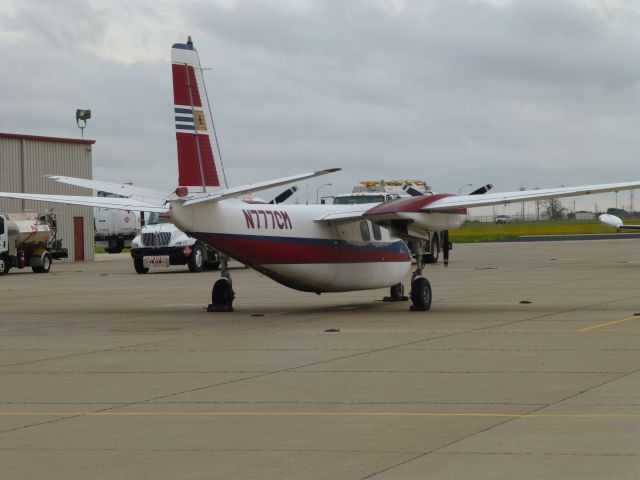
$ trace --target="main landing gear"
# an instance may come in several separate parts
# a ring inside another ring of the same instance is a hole
[[[425,243],[420,239],[415,238],[411,239],[407,242],[410,248],[412,255],[415,259],[416,267],[412,275],[410,296],[411,302],[410,311],[426,311],[430,309],[432,300],[432,290],[429,280],[423,275],[423,271],[425,263],[435,263],[438,259],[439,235],[434,233],[431,240],[431,253],[425,254]],[[404,294],[404,288],[401,282],[391,287],[389,295],[382,300],[389,302],[400,301],[405,301],[409,299]],[[448,231],[441,232],[443,247],[444,265],[448,266],[449,252],[451,245],[448,239]]]
[[[424,253],[420,242],[416,242],[416,250],[414,253],[416,260],[416,270],[412,273],[411,290],[410,295],[412,304],[410,307],[410,311],[426,311],[430,309],[432,298],[432,292],[430,283],[427,278],[423,276],[422,272],[424,267]]]
[[[232,280],[229,272],[228,263],[228,256],[220,253],[221,269],[221,278],[214,283],[212,291],[212,303],[208,305],[207,312],[232,312],[233,310],[232,304],[235,297],[235,293],[232,287]]]

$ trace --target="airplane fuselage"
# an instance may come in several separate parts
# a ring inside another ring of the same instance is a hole
[[[315,221],[326,213],[344,211],[346,206],[318,205],[276,205],[232,199],[217,202],[184,206],[181,201],[173,201],[171,205],[172,219],[181,230],[237,260],[263,273],[281,284],[298,290],[316,292],[334,292],[371,289],[387,287],[400,283],[410,271],[412,256],[405,242],[390,235],[389,231],[367,220],[342,222],[338,221]],[[460,216],[438,213],[433,218],[439,230],[458,227],[464,220]]]

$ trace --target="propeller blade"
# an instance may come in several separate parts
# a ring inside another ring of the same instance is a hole
[[[405,185],[401,188],[410,195],[414,197],[418,197],[423,195],[423,193],[413,187],[409,185]]]
[[[470,193],[468,194],[471,195],[478,195],[487,193],[487,192],[493,188],[493,184],[488,184],[484,186],[477,189]]]
[[[298,189],[298,187],[297,186],[293,186],[281,193],[268,203],[271,204],[278,204],[282,203],[292,196]]]

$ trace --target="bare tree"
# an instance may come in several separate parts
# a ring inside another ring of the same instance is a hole
[[[558,220],[563,219],[566,213],[567,209],[562,206],[561,202],[557,199],[542,200],[542,207],[545,214],[550,220]]]

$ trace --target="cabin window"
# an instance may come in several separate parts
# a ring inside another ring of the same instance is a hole
[[[4,234],[4,218],[0,217],[0,234]]]
[[[370,233],[367,221],[361,221],[360,224],[360,229],[363,242],[364,241],[370,241]]]
[[[375,240],[380,240],[382,239],[381,230],[380,226],[376,223],[372,222],[371,224],[372,226],[373,236]]]

